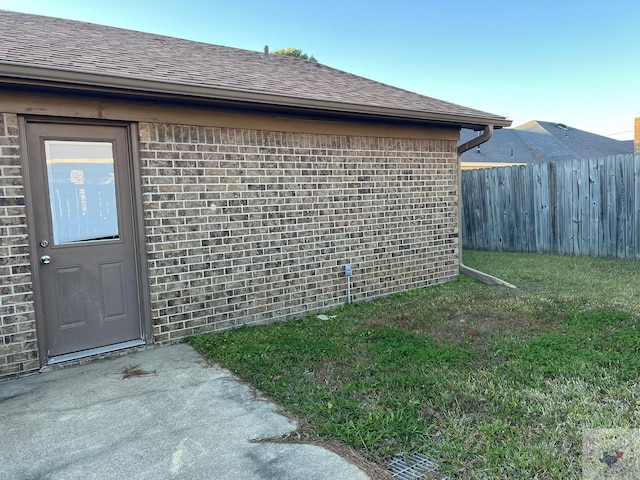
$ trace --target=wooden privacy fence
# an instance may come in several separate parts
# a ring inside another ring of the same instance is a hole
[[[546,253],[640,259],[640,154],[603,158],[462,171],[462,193],[463,207],[462,236],[464,248],[519,252]]]

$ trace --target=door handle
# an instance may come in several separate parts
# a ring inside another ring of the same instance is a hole
[[[40,258],[41,263],[47,265],[45,264],[49,264],[51,260],[50,257],[51,256],[45,255]]]

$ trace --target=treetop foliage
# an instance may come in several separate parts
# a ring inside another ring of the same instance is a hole
[[[279,49],[272,52],[271,53],[275,55],[280,55],[289,56],[317,63],[317,59],[312,55],[309,55],[305,53],[300,49],[290,47],[290,48]]]

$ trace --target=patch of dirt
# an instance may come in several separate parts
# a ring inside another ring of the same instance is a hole
[[[141,368],[140,369],[140,365],[135,365],[123,368],[120,373],[122,374],[122,379],[126,379],[135,377],[152,376],[150,375],[157,376],[157,370],[148,371]]]
[[[394,480],[393,475],[385,468],[373,460],[364,455],[359,451],[337,440],[331,439],[327,440],[319,439],[314,441],[302,442],[320,446],[335,453],[358,467],[364,472],[373,480]]]
[[[347,445],[336,439],[327,439],[321,438],[314,434],[308,425],[306,420],[287,414],[287,416],[298,422],[298,428],[292,432],[283,437],[277,437],[254,440],[257,443],[279,443],[306,444],[318,446],[326,449],[342,457],[359,468],[373,480],[394,480],[393,475],[383,466],[373,459],[368,457],[366,453]]]
[[[506,335],[517,336],[524,339],[533,337],[540,333],[548,331],[550,327],[548,322],[516,315],[510,312],[493,311],[489,312],[478,311],[476,312],[466,312],[458,316],[452,316],[432,324],[412,325],[413,329],[427,334],[441,345],[450,344],[466,347],[470,347],[479,352],[487,353],[494,341]]]

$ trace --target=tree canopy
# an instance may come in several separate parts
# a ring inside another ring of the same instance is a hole
[[[317,59],[312,55],[305,54],[301,49],[291,48],[280,49],[270,52],[275,55],[280,55],[289,56],[317,63]]]

